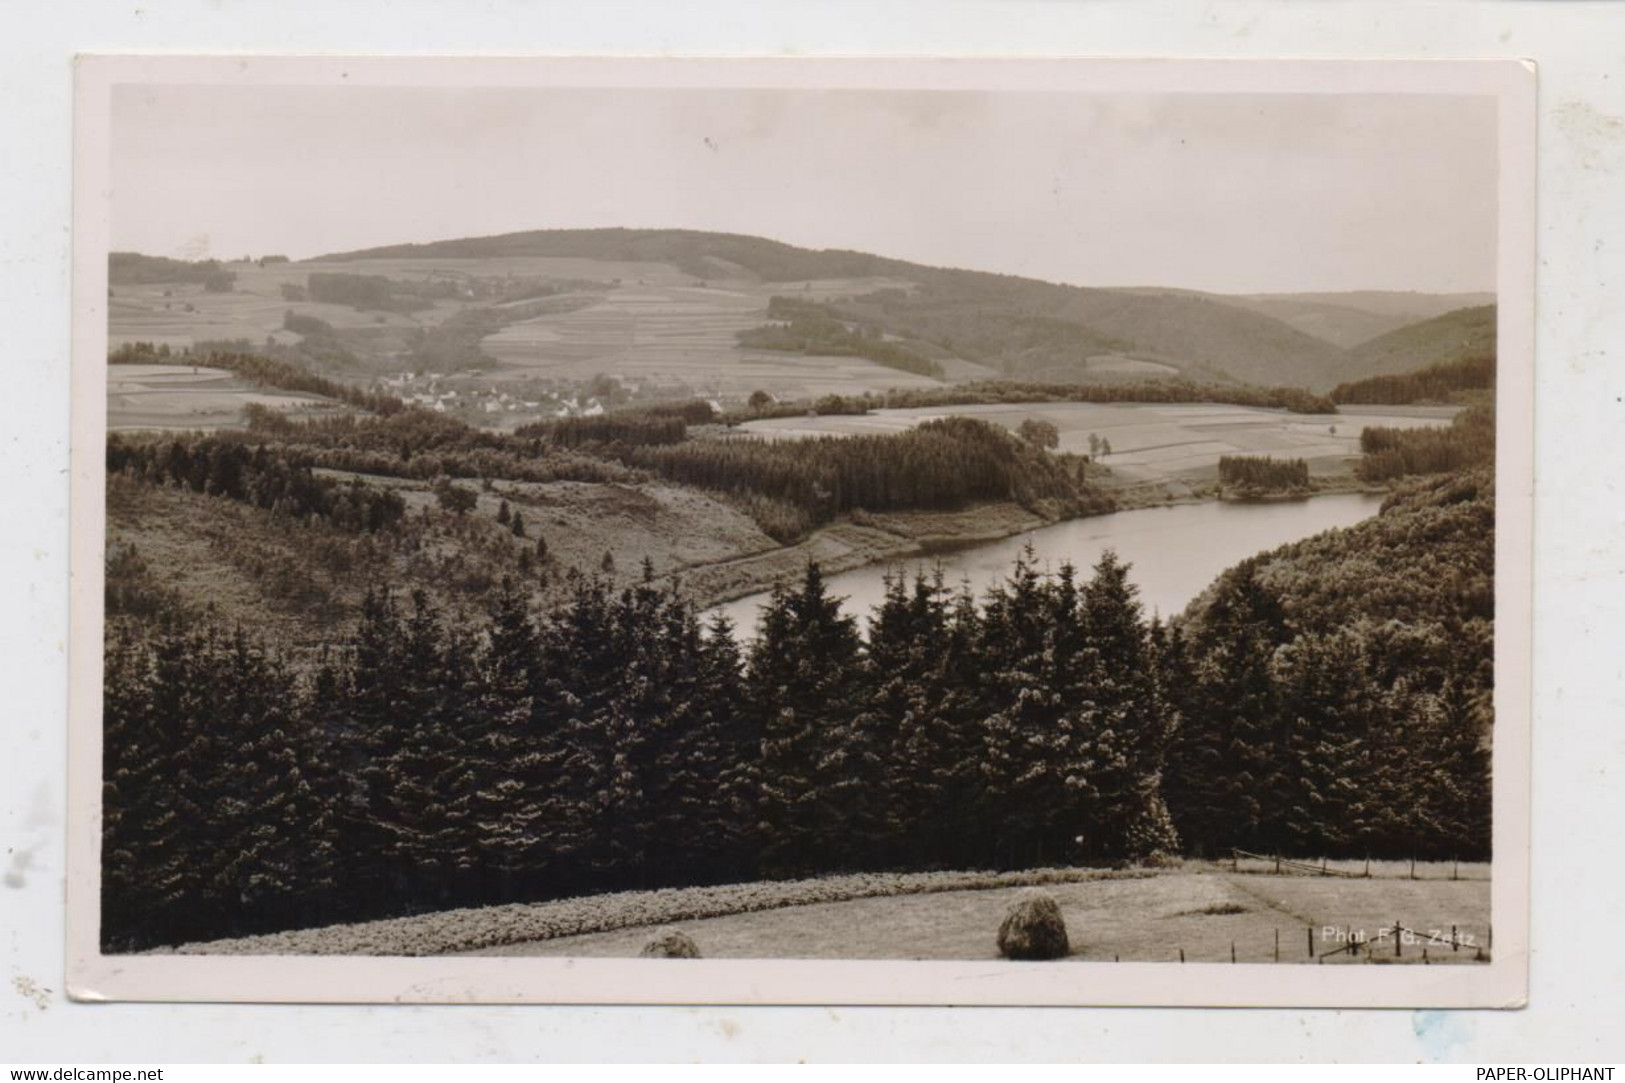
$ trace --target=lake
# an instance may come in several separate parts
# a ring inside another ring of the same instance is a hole
[[[830,593],[844,597],[846,612],[866,618],[883,599],[887,571],[942,568],[948,586],[956,587],[967,578],[978,594],[1007,575],[1020,551],[1030,543],[1041,567],[1055,568],[1070,560],[1084,579],[1105,550],[1112,549],[1126,562],[1148,616],[1154,612],[1166,617],[1181,612],[1218,574],[1247,557],[1334,528],[1350,526],[1377,513],[1383,497],[1369,494],[1332,494],[1306,500],[1265,503],[1203,503],[1144,509],[1064,522],[999,540],[900,562],[872,565],[828,577]],[[753,636],[767,591],[717,606],[733,620],[742,638]]]

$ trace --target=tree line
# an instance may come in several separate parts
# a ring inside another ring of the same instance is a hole
[[[1019,558],[1006,580],[979,598],[930,576],[893,577],[865,632],[831,595],[817,566],[773,594],[750,644],[651,578],[616,591],[602,578],[575,576],[563,605],[533,613],[522,590],[504,583],[472,623],[437,610],[426,598],[370,591],[355,626],[328,650],[297,665],[246,635],[171,613],[109,622],[104,710],[104,938],[110,950],[435,909],[613,890],[862,870],[1016,867],[1058,863],[1131,861],[1159,853],[1240,846],[1309,856],[1487,856],[1493,489],[1486,476],[1442,479],[1402,492],[1379,518],[1256,558],[1231,571],[1171,627],[1145,617],[1123,563],[1108,553],[1088,576]]]
[[[1241,496],[1305,492],[1311,487],[1308,463],[1303,459],[1278,460],[1269,456],[1221,456],[1218,465],[1221,484],[1234,489]]]
[[[406,410],[406,404],[395,396],[364,390],[353,385],[321,376],[302,366],[249,351],[217,350],[172,352],[165,343],[157,346],[149,342],[125,343],[109,353],[108,364],[163,364],[224,369],[250,382],[283,390],[327,397],[373,414],[390,415]],[[323,321],[312,321],[327,327]]]
[[[249,637],[194,621],[123,622],[110,636],[107,653],[104,875],[107,944],[126,947],[420,909],[607,890],[868,868],[1021,865],[1089,854],[1128,856],[1175,844],[1155,797],[1155,767],[1168,720],[1152,697],[1152,636],[1114,559],[1083,584],[1070,569],[1048,578],[1027,562],[981,606],[929,579],[895,580],[866,640],[826,589],[816,564],[766,608],[761,636],[743,651],[722,617],[703,622],[689,602],[646,581],[615,593],[601,578],[577,577],[570,601],[548,614],[532,614],[523,593],[507,584],[474,626],[439,613],[424,597],[372,592],[352,633],[304,673]],[[1005,678],[981,688],[977,663],[1002,666]]]
[[[1495,386],[1497,358],[1492,352],[1435,364],[1414,372],[1389,375],[1380,375],[1357,381],[1339,384],[1331,393],[1332,401],[1341,404],[1364,404],[1397,405],[1420,403],[1447,403],[1457,401],[1461,393],[1491,389]]]
[[[858,356],[896,370],[941,379],[942,369],[938,363],[905,344],[887,340],[879,325],[858,323],[854,328],[830,306],[811,301],[781,296],[772,296],[767,311],[768,320],[781,321],[738,332],[737,341],[743,347],[834,356]]]
[[[109,282],[113,285],[138,284],[200,284],[207,292],[231,292],[237,277],[218,260],[186,261],[160,257],[154,257],[132,252],[111,252],[109,256]]]
[[[430,411],[408,408],[381,416],[342,416],[296,420],[256,406],[245,409],[248,429],[164,437],[118,435],[109,439],[109,470],[157,483],[188,483],[196,467],[180,457],[194,447],[217,459],[225,446],[257,445],[256,462],[271,458],[297,473],[306,489],[316,484],[309,472],[317,468],[430,481],[442,477],[533,481],[637,482],[656,477],[729,495],[772,537],[788,542],[850,510],[955,509],[976,501],[1008,501],[1057,514],[1092,514],[1111,510],[1111,500],[1065,460],[983,421],[966,418],[942,418],[901,433],[794,441],[688,439],[685,419],[698,413],[686,404],[542,423],[508,433],[480,429]],[[193,485],[194,490],[243,499],[234,489]],[[316,504],[303,502],[299,510],[325,514]]]
[[[274,518],[321,518],[345,533],[375,532],[392,528],[405,515],[405,503],[400,494],[353,479],[347,482],[314,474],[309,463],[295,454],[261,444],[254,447],[226,438],[196,435],[190,439],[133,439],[109,433],[105,464],[109,477],[122,475],[153,484],[167,484],[248,504],[269,511]]]
[[[1495,454],[1495,411],[1493,405],[1478,405],[1462,410],[1448,427],[1423,427],[1415,428],[1368,426],[1361,433],[1362,458],[1356,467],[1356,475],[1365,482],[1386,482],[1410,476],[1453,472],[1472,469],[1493,463]]]
[[[1110,498],[1092,486],[1060,459],[983,421],[967,418],[946,418],[926,422],[902,433],[801,439],[783,442],[763,440],[695,440],[677,444],[636,446],[625,449],[622,461],[678,483],[765,500],[799,511],[798,533],[850,510],[953,509],[975,501],[1012,501],[1034,509],[1047,503],[1071,515],[1110,511]]]
[[[638,410],[610,412],[595,416],[567,417],[522,426],[514,431],[517,437],[540,437],[560,446],[569,447],[616,444],[665,445],[681,443],[688,438],[688,426],[684,417]],[[709,404],[700,403],[708,416],[711,412]]]
[[[875,407],[906,408],[1041,402],[1117,403],[1217,403],[1284,410],[1305,414],[1336,414],[1336,406],[1330,399],[1301,388],[1200,384],[1183,378],[1114,383],[1051,383],[1005,380],[981,381],[951,387],[894,389],[873,397]]]
[[[456,283],[444,280],[416,283],[393,280],[383,276],[325,272],[313,272],[307,276],[306,290],[309,297],[317,302],[349,306],[357,310],[409,312],[432,306],[434,297],[456,297]]]

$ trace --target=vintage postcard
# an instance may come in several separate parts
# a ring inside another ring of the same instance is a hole
[[[92,57],[78,62],[69,988],[80,999],[1517,1007],[1526,992],[1535,72],[1517,62]]]

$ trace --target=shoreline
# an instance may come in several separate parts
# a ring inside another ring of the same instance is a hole
[[[1321,478],[1310,493],[1288,497],[1239,500],[1219,495],[1216,482],[1194,488],[1180,481],[1139,482],[1106,489],[1117,503],[1113,511],[1091,515],[1045,515],[1009,502],[983,504],[952,512],[911,511],[877,514],[859,511],[821,528],[795,544],[685,569],[672,575],[692,593],[702,611],[772,590],[774,584],[798,573],[811,559],[828,575],[971,548],[1078,519],[1100,518],[1124,512],[1212,503],[1259,504],[1310,500],[1322,496],[1355,494],[1384,495],[1392,489],[1364,484],[1348,474]],[[1003,520],[989,527],[988,519]]]

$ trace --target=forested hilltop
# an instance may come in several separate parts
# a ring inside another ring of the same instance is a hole
[[[1489,743],[1493,716],[1494,486],[1490,471],[1480,470],[1413,484],[1390,498],[1375,519],[1262,554],[1225,573],[1190,609],[1179,626],[1192,668],[1176,682],[1174,695],[1183,722],[1170,742],[1163,791],[1184,844],[1193,851],[1219,855],[1233,848],[1302,854],[1480,859],[1489,857]]]

